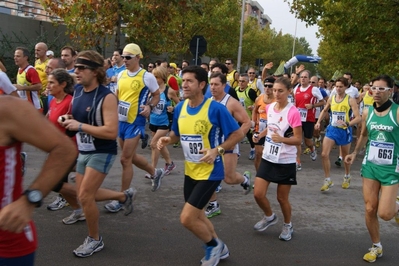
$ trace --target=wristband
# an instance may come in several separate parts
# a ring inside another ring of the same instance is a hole
[[[78,127],[78,132],[82,132],[82,123],[80,123]]]

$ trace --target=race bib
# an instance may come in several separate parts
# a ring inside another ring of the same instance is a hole
[[[274,163],[278,163],[281,152],[282,144],[273,142],[271,138],[267,136],[266,136],[264,145],[264,149],[265,159],[269,161]]]
[[[161,115],[165,108],[165,102],[162,98],[154,108],[153,107],[152,113],[156,114],[157,115]]]
[[[259,124],[259,132],[262,132],[267,126],[267,120],[265,119],[260,119]]]
[[[129,110],[131,106],[131,104],[129,102],[119,101],[118,110],[118,117],[119,121],[124,122],[126,122],[128,117]]]
[[[94,142],[94,138],[90,135],[86,133],[82,132],[78,132],[76,135],[76,139],[79,151],[94,151],[95,149]]]
[[[241,98],[239,99],[242,106],[245,107],[245,105],[244,98]]]
[[[394,143],[387,142],[373,141],[375,140],[371,141],[370,140],[369,151],[367,159],[367,160],[373,163],[380,165],[392,165],[393,161],[394,149]]]
[[[204,156],[198,152],[204,148],[203,140],[201,135],[181,135],[180,142],[181,140],[181,144],[185,158],[185,160],[186,160],[190,162],[199,163],[200,159]]]
[[[299,114],[300,112],[301,122],[306,122],[307,118],[308,110],[305,108],[298,108]]]
[[[341,112],[333,111],[332,114],[332,118],[331,125],[335,127],[341,127],[343,126],[339,124],[336,122],[340,120],[345,122],[345,118],[346,114],[345,112]]]

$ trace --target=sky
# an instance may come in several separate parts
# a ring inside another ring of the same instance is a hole
[[[274,28],[278,33],[281,29],[283,34],[290,34],[295,36],[295,31],[296,19],[294,14],[290,13],[288,3],[283,0],[256,0],[262,6],[264,10],[264,14],[268,15],[272,21],[271,28]],[[317,49],[319,45],[319,40],[316,36],[316,33],[318,30],[317,26],[314,26],[306,28],[306,23],[305,23],[298,19],[296,34],[297,38],[304,37],[309,43],[314,55],[317,55]]]

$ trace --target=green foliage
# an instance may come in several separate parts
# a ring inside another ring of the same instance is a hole
[[[331,1],[313,0],[296,0],[291,5],[292,11],[298,12],[298,16],[310,25],[318,24],[320,31],[321,41],[318,53],[323,59],[318,68],[323,75],[327,77],[331,77],[335,70],[351,71],[355,80],[360,79],[364,84],[368,80],[379,74],[384,73],[392,76],[397,74],[399,70],[399,60],[396,54],[399,47],[399,1],[395,0],[391,1],[381,0],[370,1],[366,0],[358,0],[354,1],[350,0]]]

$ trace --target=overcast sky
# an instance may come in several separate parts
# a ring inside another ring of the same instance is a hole
[[[262,6],[264,10],[264,14],[266,14],[270,17],[272,21],[271,28],[274,28],[277,32],[281,29],[284,34],[290,34],[295,36],[295,29],[296,19],[294,15],[289,12],[289,8],[288,3],[283,0],[256,0]],[[314,55],[317,55],[317,49],[319,44],[319,40],[316,36],[317,28],[316,26],[306,28],[306,24],[298,20],[297,26],[296,37],[305,37],[308,42],[309,43]]]

